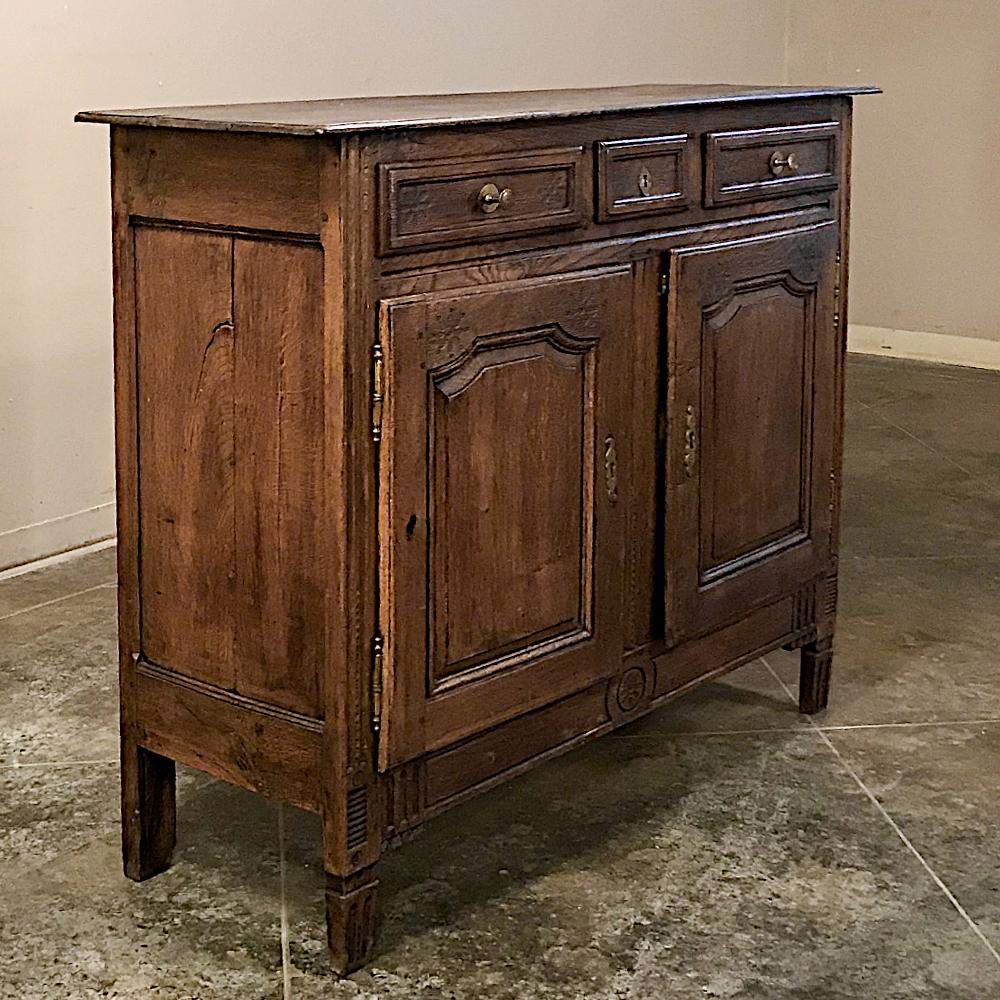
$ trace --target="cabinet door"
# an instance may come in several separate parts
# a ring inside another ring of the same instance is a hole
[[[752,607],[793,591],[820,573],[829,555],[831,476],[834,455],[836,331],[835,327],[836,225],[832,222],[760,237],[674,251],[669,256],[667,328],[668,332],[667,453],[665,529],[666,625],[668,640],[675,642],[738,618]]]
[[[385,768],[578,690],[602,677],[621,657],[620,605],[623,543],[618,461],[627,395],[627,339],[632,307],[631,268],[612,268],[382,301],[380,309],[385,394],[379,480],[380,621],[383,632],[385,683],[380,763]]]

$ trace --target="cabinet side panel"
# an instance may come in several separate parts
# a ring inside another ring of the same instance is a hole
[[[141,644],[146,658],[199,679],[226,687],[233,687],[234,493],[234,340],[231,301],[233,240],[226,236],[139,227],[135,229],[138,382]]]
[[[313,716],[319,715],[318,676],[324,645],[324,568],[327,560],[319,537],[323,496],[323,461],[321,429],[323,425],[322,252],[318,247],[237,239],[234,257],[234,325],[236,330],[234,372],[235,440],[234,462],[236,626],[233,638],[238,692]]]
[[[310,140],[141,128],[128,130],[125,141],[135,174],[141,180],[131,192],[133,215],[194,225],[207,225],[313,235],[319,234],[320,218],[318,187],[318,144]]]
[[[313,246],[141,226],[135,229],[138,350],[141,615],[142,652],[148,660],[182,674],[304,715],[319,716],[318,674],[323,645],[324,560],[318,540],[323,469],[322,250]]]

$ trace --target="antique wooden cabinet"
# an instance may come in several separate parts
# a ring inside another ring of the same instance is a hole
[[[124,855],[127,875],[143,880],[167,866],[174,842],[174,761],[322,815],[330,948],[339,972],[364,964],[374,942],[376,863],[384,846],[451,804],[617,726],[776,646],[802,647],[801,710],[814,713],[827,702],[836,597],[851,97],[868,89],[647,86],[604,90],[331,101],[80,114],[112,125]]]

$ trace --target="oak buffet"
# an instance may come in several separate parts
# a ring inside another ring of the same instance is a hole
[[[851,96],[872,89],[643,86],[614,89],[349,100],[84,113],[78,119],[110,123],[112,152],[124,859],[128,877],[142,881],[167,867],[175,839],[174,761],[322,815],[331,960],[340,973],[364,964],[374,944],[376,863],[384,847],[453,803],[624,723],[777,646],[801,647],[801,711],[813,713],[827,704],[837,587]]]

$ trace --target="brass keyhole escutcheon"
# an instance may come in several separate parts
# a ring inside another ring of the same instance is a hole
[[[644,196],[650,195],[652,188],[652,177],[648,168],[644,164],[640,170],[637,181],[640,192]]]
[[[512,193],[510,188],[500,189],[495,183],[487,183],[480,189],[477,200],[478,207],[486,214],[491,214],[509,203]]]
[[[697,441],[696,418],[693,405],[687,405],[685,412],[685,424],[683,465],[686,478],[691,478],[694,474],[695,465],[697,460]]]
[[[609,434],[604,441],[604,456],[606,491],[609,500],[612,505],[617,504],[618,496],[617,455],[615,438]]]

